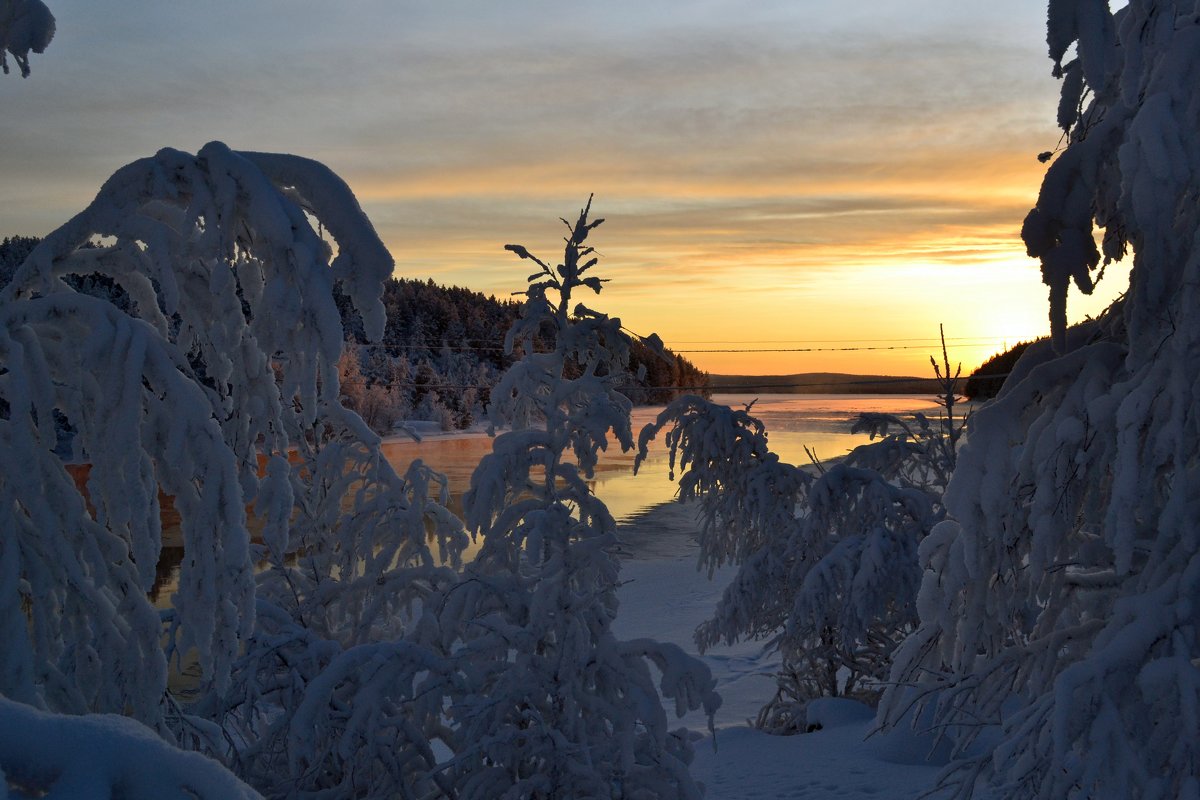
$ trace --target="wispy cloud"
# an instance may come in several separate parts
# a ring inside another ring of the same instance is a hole
[[[1054,86],[1042,51],[1044,5],[1036,0],[1005,3],[881,0],[830,7],[791,1],[612,2],[578,7],[536,0],[517,3],[276,0],[179,4],[132,0],[119,6],[59,0],[59,36],[31,81],[4,81],[0,128],[0,233],[46,233],[89,200],[105,177],[122,164],[166,146],[195,149],[211,138],[249,149],[298,152],[325,161],[350,181],[407,275],[428,276],[499,293],[517,288],[523,274],[500,248],[513,240],[545,252],[557,243],[556,217],[572,212],[593,191],[608,223],[598,237],[612,281],[603,304],[671,338],[686,338],[695,327],[729,330],[728,338],[771,337],[770,326],[790,325],[796,337],[869,325],[902,336],[930,322],[907,313],[919,305],[912,269],[921,274],[923,297],[953,290],[940,304],[962,310],[963,325],[978,323],[967,278],[977,282],[989,308],[1002,296],[1040,294],[1035,269],[996,267],[1024,263],[1016,233],[1042,172],[1033,155],[1054,145]],[[895,307],[862,302],[863,291],[889,293]]]

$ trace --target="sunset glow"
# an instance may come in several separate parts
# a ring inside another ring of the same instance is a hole
[[[122,16],[88,3],[66,0],[56,7],[61,34],[35,81],[5,81],[1,139],[0,235],[47,233],[84,205],[114,168],[166,146],[194,150],[212,138],[246,149],[294,152],[324,161],[348,180],[396,258],[398,273],[505,295],[521,288],[526,271],[501,247],[516,241],[550,258],[559,245],[559,224],[594,192],[603,275],[612,279],[595,305],[682,351],[727,349],[892,347],[912,349],[774,353],[686,353],[700,367],[722,373],[873,372],[924,374],[940,321],[966,370],[1003,347],[1046,331],[1045,295],[1035,263],[1025,257],[1018,233],[1044,172],[1035,155],[1059,142],[1053,119],[1057,88],[1042,46],[1044,10],[1040,3],[871,2],[830,9],[785,2],[676,4],[615,3],[584,11],[535,1],[500,9],[484,2],[441,7],[410,3],[290,4],[286,24],[264,3],[169,7],[136,1],[141,37],[124,30]],[[1071,297],[1072,318],[1098,313],[1124,286],[1123,269],[1113,267],[1095,298]],[[38,136],[22,126],[36,114]]]

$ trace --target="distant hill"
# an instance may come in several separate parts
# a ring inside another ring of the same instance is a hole
[[[723,375],[711,374],[709,378],[712,391],[719,393],[765,392],[795,394],[931,394],[936,392],[936,385],[932,378],[905,376],[865,375],[838,373],[799,373],[788,375]],[[960,379],[958,384],[960,392],[966,379]]]
[[[1025,351],[1033,342],[1021,342],[1007,350],[992,356],[969,376],[964,392],[971,400],[983,400],[995,397],[1004,383],[1004,379],[1012,370]],[[1033,341],[1043,341],[1044,337]]]
[[[387,317],[382,342],[366,343],[361,319],[340,289],[335,291],[347,344],[339,370],[343,401],[379,432],[387,432],[402,420],[436,421],[445,429],[465,428],[480,419],[501,374],[514,363],[514,356],[503,353],[504,335],[520,315],[521,304],[510,299],[498,299],[467,288],[442,286],[431,280],[391,278],[385,282],[382,299]],[[631,342],[630,377],[622,391],[635,405],[664,404],[682,393],[707,394],[707,374],[682,356],[665,347],[666,361],[637,339]],[[0,289],[9,283],[15,271],[40,240],[36,237],[13,236],[0,239]],[[108,299],[123,308],[129,301],[127,293],[103,275],[72,276],[67,280],[80,292]]]
[[[498,299],[467,288],[442,286],[431,280],[391,278],[386,281],[382,298],[388,318],[383,339],[378,345],[358,349],[360,375],[343,376],[343,383],[359,381],[368,386],[384,384],[395,390],[390,402],[402,418],[441,421],[448,427],[465,427],[478,417],[490,399],[490,390],[515,358],[502,352],[505,334],[520,315],[521,303],[508,299]],[[631,344],[630,379],[622,391],[635,404],[664,404],[683,393],[706,393],[707,374],[668,347],[663,349],[670,360],[664,360],[636,338]],[[346,337],[353,344],[365,344],[361,320],[342,295],[338,295]],[[367,418],[366,407],[360,403],[352,406]],[[684,390],[672,387],[702,387]]]

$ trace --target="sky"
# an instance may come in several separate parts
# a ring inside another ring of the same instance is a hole
[[[944,323],[952,358],[968,370],[996,351],[1047,330],[1045,289],[1018,236],[1022,218],[1035,201],[1044,167],[1035,157],[1059,144],[1054,118],[1058,87],[1045,52],[1045,6],[1032,0],[860,0],[851,4],[804,0],[607,0],[603,3],[428,0],[206,0],[202,2],[45,0],[58,20],[56,37],[27,80],[0,75],[0,235],[44,235],[81,210],[116,168],[168,146],[193,152],[212,139],[239,149],[296,153],[325,162],[348,182],[396,259],[396,275],[461,285],[506,298],[522,288],[528,270],[502,247],[517,242],[547,259],[561,256],[563,225],[594,192],[593,213],[607,220],[593,235],[608,285],[590,305],[617,316],[639,335],[654,332],[705,370],[721,373],[780,374],[814,371],[927,375],[939,323]],[[1114,265],[1093,298],[1070,297],[1071,320],[1098,313],[1127,285],[1127,267]],[[807,352],[701,352],[769,349]]]

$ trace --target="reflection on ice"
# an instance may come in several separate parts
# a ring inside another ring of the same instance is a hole
[[[835,459],[870,439],[864,434],[850,434],[850,426],[860,412],[873,412],[909,415],[918,411],[934,416],[939,408],[930,396],[896,395],[714,395],[713,401],[739,407],[757,399],[752,412],[765,422],[771,447],[784,462],[807,464],[806,445],[823,460]],[[602,455],[595,477],[595,491],[618,521],[626,520],[639,511],[674,498],[676,487],[669,478],[666,449],[660,440],[651,444],[649,458],[635,477],[632,472],[634,453],[621,453],[615,443]],[[385,444],[385,455],[398,471],[403,471],[413,459],[418,458],[449,476],[454,511],[461,511],[461,496],[469,486],[470,475],[479,460],[492,448],[487,436],[430,437],[421,442],[396,441]],[[661,411],[662,407],[637,407],[633,413],[633,428],[635,435]]]
[[[929,395],[713,395],[713,401],[740,407],[755,400],[752,413],[765,423],[771,448],[786,463],[807,464],[806,446],[824,461],[835,459],[870,439],[866,434],[850,434],[851,423],[862,412],[892,413],[908,417],[918,411],[934,417],[940,409]],[[660,439],[650,444],[649,456],[637,475],[633,475],[634,452],[622,453],[614,442],[601,457],[591,486],[618,522],[627,522],[643,511],[675,498],[676,484],[669,478],[667,451]],[[492,440],[483,433],[429,436],[418,443],[406,437],[393,437],[383,444],[383,454],[401,475],[412,461],[419,458],[432,468],[447,475],[451,492],[450,511],[462,515],[462,497],[469,487],[471,474],[482,457],[491,451]],[[183,556],[183,547],[164,547],[154,593],[155,601],[166,605],[178,581],[178,568]],[[635,435],[661,412],[663,407],[638,407],[633,410],[633,430]]]

